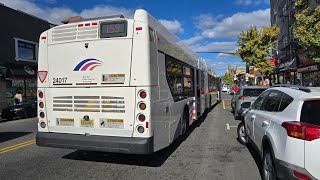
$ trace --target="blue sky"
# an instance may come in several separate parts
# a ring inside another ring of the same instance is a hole
[[[238,34],[252,25],[260,27],[270,24],[270,17],[269,0],[190,0],[184,1],[162,0],[155,1],[147,0],[75,0],[0,0],[0,2],[7,6],[24,11],[54,23],[58,23],[65,18],[72,16],[79,15],[86,17],[102,16],[121,13],[127,16],[133,16],[134,10],[140,8],[145,9],[182,40],[191,48],[195,51],[207,51],[234,52],[236,49],[236,40]],[[228,64],[234,66],[243,67],[244,65],[239,58],[234,57],[224,54],[199,54],[199,56],[206,60],[210,68],[220,75],[224,74]]]

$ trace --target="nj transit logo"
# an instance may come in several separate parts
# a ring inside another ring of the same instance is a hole
[[[75,67],[73,71],[91,71],[95,69],[97,67],[102,65],[103,63],[102,61],[92,58],[88,58],[90,59],[86,59],[82,61]]]

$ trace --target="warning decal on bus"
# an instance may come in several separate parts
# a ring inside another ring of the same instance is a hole
[[[105,128],[110,128],[123,129],[124,127],[124,120],[122,119],[113,119],[101,118],[100,121],[100,127]]]
[[[112,83],[110,84],[117,83],[124,83],[125,81],[125,74],[103,74],[102,77],[102,82],[105,83]]]

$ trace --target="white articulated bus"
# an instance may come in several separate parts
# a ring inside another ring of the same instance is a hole
[[[36,141],[38,146],[42,146],[97,151],[114,152],[136,154],[149,154],[168,146],[177,138],[185,133],[189,126],[211,106],[208,89],[208,69],[204,61],[200,60],[173,35],[144,10],[137,10],[133,19],[127,19],[122,16],[113,16],[80,20],[58,26],[42,33],[40,37],[38,71],[38,116],[39,120]]]

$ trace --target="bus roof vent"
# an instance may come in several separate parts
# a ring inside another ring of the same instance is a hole
[[[60,21],[64,24],[68,24],[70,22],[78,21],[83,19],[85,19],[80,16],[73,16],[75,17],[70,17],[66,19],[65,19],[62,21]]]

